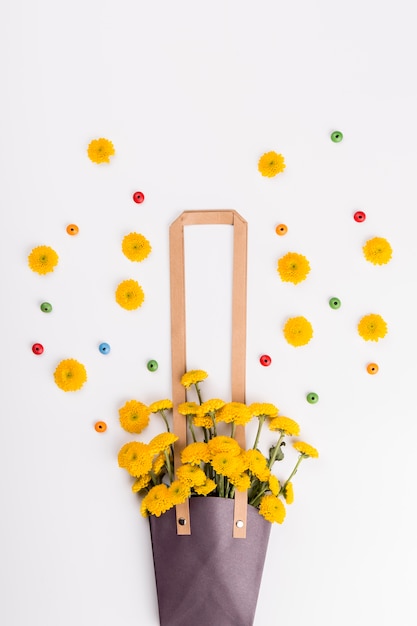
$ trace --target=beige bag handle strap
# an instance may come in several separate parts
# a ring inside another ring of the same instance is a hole
[[[232,327],[232,401],[245,403],[246,359],[246,296],[247,274],[247,223],[235,210],[206,210],[204,211],[184,211],[170,226],[170,287],[171,309],[172,390],[174,407],[173,418],[173,431],[179,437],[174,446],[174,465],[176,469],[181,464],[180,457],[181,450],[187,445],[187,429],[186,418],[175,409],[179,404],[186,401],[186,391],[179,381],[186,370],[185,277],[184,246],[184,226],[191,225],[218,224],[232,225],[234,229],[233,262]],[[235,491],[233,537],[238,538],[246,538],[247,506],[247,492]],[[176,506],[177,533],[183,535],[191,534],[189,503],[188,499],[185,503]],[[245,432],[244,426],[236,426],[235,437],[242,448],[246,449]]]

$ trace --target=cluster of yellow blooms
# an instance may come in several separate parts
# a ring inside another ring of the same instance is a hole
[[[138,434],[148,426],[151,414],[161,414],[167,430],[157,435],[148,443],[133,441],[126,443],[119,451],[118,462],[135,480],[131,489],[142,496],[141,511],[144,516],[153,515],[158,516],[191,497],[202,496],[233,498],[235,491],[247,491],[249,504],[255,507],[264,518],[271,522],[283,523],[286,514],[284,502],[291,504],[293,500],[293,490],[292,479],[303,459],[318,457],[317,449],[305,442],[296,439],[292,445],[299,455],[293,470],[285,481],[280,482],[272,471],[273,464],[283,458],[282,448],[286,436],[297,437],[300,431],[299,424],[289,417],[281,416],[277,407],[269,403],[253,403],[249,405],[238,402],[226,402],[217,398],[202,402],[199,385],[208,375],[202,370],[191,370],[183,375],[181,382],[185,388],[195,387],[199,403],[189,401],[181,403],[176,409],[187,421],[193,441],[181,450],[181,465],[174,470],[173,459],[173,446],[178,437],[170,431],[167,413],[173,409],[173,401],[166,399],[155,402],[148,406],[138,400],[131,400],[119,409],[120,424],[128,432]],[[254,418],[258,420],[258,427],[253,447],[246,450],[242,449],[234,437],[236,426],[246,424]],[[266,457],[257,447],[264,422],[270,431],[278,433],[278,438]],[[221,423],[231,426],[230,435],[220,433]]]

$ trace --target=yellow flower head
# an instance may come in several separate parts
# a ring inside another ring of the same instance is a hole
[[[207,495],[216,489],[216,483],[211,479],[207,478],[206,482],[202,485],[194,486],[194,491],[199,495],[205,496]]]
[[[164,469],[166,460],[166,456],[165,456],[164,452],[161,452],[153,459],[152,464],[152,470],[155,475],[157,475]]]
[[[262,453],[255,449],[251,449],[243,452],[243,457],[245,462],[245,466],[262,482],[267,481],[270,475],[270,471],[267,465],[267,461]]]
[[[133,279],[128,279],[121,282],[118,286],[115,295],[116,301],[123,309],[132,310],[139,308],[144,302],[144,291],[137,281]]]
[[[142,502],[141,509],[142,514],[146,517],[148,513],[158,517],[174,506],[173,499],[168,490],[168,487],[164,484],[161,484],[154,486],[144,498]]]
[[[143,261],[150,253],[152,249],[149,241],[141,234],[135,233],[137,232],[132,232],[124,237],[122,241],[122,250],[124,254],[128,259],[132,261],[139,262]]]
[[[196,415],[198,410],[198,405],[194,402],[182,402],[184,403],[179,404],[177,408],[178,412],[182,415],[186,416],[191,415]]]
[[[238,474],[243,467],[240,462],[239,457],[234,455],[227,452],[222,452],[215,455],[211,460],[211,464],[216,473],[226,476],[232,476]]]
[[[99,138],[91,141],[88,147],[87,152],[88,156],[92,162],[99,164],[104,162],[109,163],[110,161],[110,157],[114,155],[115,151],[113,143],[109,140],[104,138]]]
[[[152,467],[152,460],[153,456],[150,449],[149,445],[142,442],[133,441],[124,445],[120,450],[118,456],[118,461],[119,467],[126,469],[133,477],[139,478],[151,471]]]
[[[297,317],[289,318],[285,324],[283,330],[284,336],[289,344],[295,347],[306,345],[310,341],[313,336],[313,329],[311,324],[304,316],[299,316]]]
[[[280,524],[284,521],[286,513],[284,504],[282,502],[279,498],[272,494],[266,494],[261,500],[259,508],[259,513],[268,521],[272,523],[275,522]]]
[[[278,496],[280,489],[280,484],[278,478],[273,474],[272,473],[269,477],[268,485],[269,489],[274,496]]]
[[[119,418],[120,424],[125,431],[132,433],[140,433],[148,426],[149,422],[150,411],[148,407],[141,402],[135,400],[131,400],[126,402],[124,406],[119,409]]]
[[[310,271],[310,265],[308,259],[304,256],[298,253],[293,252],[289,252],[278,260],[277,269],[278,272],[282,281],[297,284],[304,281]]]
[[[288,482],[285,487],[284,494],[285,500],[288,505],[292,504],[294,500],[294,495],[293,486],[292,482]]]
[[[283,416],[278,416],[271,420],[268,426],[271,431],[279,431],[286,434],[286,435],[295,436],[299,435],[300,429],[299,424],[295,421],[290,418]]]
[[[234,485],[237,491],[245,491],[249,489],[251,484],[251,480],[249,475],[245,472],[240,474],[234,474],[228,477],[231,484]]]
[[[207,463],[210,458],[210,454],[208,444],[203,442],[194,442],[189,444],[182,450],[181,455],[181,460],[184,464],[188,463],[198,465],[202,462]]]
[[[182,377],[180,383],[186,388],[190,387],[192,384],[196,384],[202,381],[208,377],[208,375],[205,371],[201,370],[191,370],[185,373]]]
[[[208,443],[208,448],[211,456],[215,455],[222,452],[227,452],[232,454],[236,456],[240,455],[242,450],[236,440],[231,437],[220,435],[212,438]]]
[[[225,402],[224,401],[220,399],[214,398],[215,399],[210,399],[204,402],[200,405],[198,414],[204,415],[214,413],[224,406]]]
[[[392,256],[392,248],[389,242],[385,238],[379,237],[375,237],[368,240],[363,247],[363,253],[367,261],[371,262],[375,265],[382,265],[387,263],[391,260]]]
[[[251,414],[256,417],[265,416],[272,418],[278,415],[278,409],[275,405],[268,403],[252,403],[249,407]]]
[[[87,380],[87,373],[84,365],[74,359],[65,359],[60,362],[56,368],[54,374],[55,382],[59,388],[66,392],[75,391],[79,390]]]
[[[258,169],[261,174],[266,177],[274,177],[279,173],[283,172],[286,166],[283,155],[279,154],[274,151],[270,151],[263,154],[258,162]]]
[[[180,481],[192,487],[197,486],[202,486],[206,481],[206,475],[202,469],[199,466],[191,464],[184,464],[179,467],[176,472],[177,478]]]
[[[293,447],[304,456],[314,458],[318,458],[319,454],[317,450],[312,446],[306,443],[301,441],[298,441],[293,443]]]
[[[43,245],[33,248],[28,257],[28,264],[31,270],[41,275],[43,275],[53,271],[58,262],[59,258],[55,250],[48,246]]]
[[[237,425],[245,425],[251,420],[252,416],[251,412],[248,407],[244,404],[239,402],[230,402],[225,404],[222,408],[220,408],[217,414],[217,420],[222,421],[226,423],[233,423]]]
[[[189,498],[191,491],[190,486],[178,480],[174,480],[171,484],[168,489],[168,496],[173,506],[180,504],[184,502]]]
[[[366,341],[377,341],[380,339],[384,338],[388,331],[387,324],[381,316],[377,314],[370,314],[363,317],[358,324],[358,327],[357,327],[359,335]]]
[[[168,432],[164,432],[157,435],[149,441],[149,446],[153,455],[163,451],[168,450],[173,443],[178,440],[178,436],[173,433]]]
[[[157,401],[148,406],[151,413],[156,413],[161,411],[170,410],[173,408],[173,404],[171,400],[167,399]]]
[[[144,489],[148,486],[151,481],[151,475],[150,473],[142,476],[136,479],[132,486],[132,492],[137,493]]]
[[[193,420],[192,421],[194,426],[209,429],[213,427],[214,423],[213,419],[210,415],[206,415],[198,413],[197,415],[193,416]]]

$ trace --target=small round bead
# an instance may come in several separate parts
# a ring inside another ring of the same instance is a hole
[[[158,368],[158,364],[156,360],[151,360],[147,363],[147,367],[149,371],[156,371]]]
[[[275,230],[277,235],[281,236],[285,235],[288,231],[288,229],[286,225],[284,224],[278,224]]]
[[[364,222],[366,219],[366,214],[362,211],[359,211],[355,212],[353,217],[356,222]]]
[[[32,352],[37,355],[39,355],[43,353],[44,352],[44,348],[42,344],[38,343],[36,343],[32,345]]]
[[[79,230],[79,227],[75,224],[70,224],[66,227],[66,231],[68,234],[73,236],[78,234]]]
[[[260,357],[260,361],[261,365],[265,366],[269,366],[271,363],[271,357],[268,355],[263,355]]]
[[[47,313],[51,312],[52,310],[52,306],[51,304],[47,302],[43,302],[40,306],[41,311]]]
[[[318,394],[314,392],[311,392],[307,394],[306,398],[308,403],[313,404],[317,403],[319,399],[319,398]]]
[[[368,373],[372,375],[378,374],[377,373],[379,369],[378,365],[375,363],[369,363],[366,368]]]
[[[101,433],[106,431],[107,429],[107,424],[103,421],[97,421],[95,425],[95,429],[96,431]]]
[[[341,303],[340,299],[336,298],[337,297],[333,297],[329,299],[329,304],[332,309],[338,309],[341,307]]]
[[[343,139],[343,133],[339,131],[335,131],[331,133],[331,140],[336,143],[338,143],[342,141]]]
[[[107,343],[104,342],[99,345],[99,351],[103,354],[108,354],[110,351],[110,345]]]
[[[143,202],[145,198],[144,194],[140,191],[136,191],[133,195],[133,199],[135,203],[141,203]]]

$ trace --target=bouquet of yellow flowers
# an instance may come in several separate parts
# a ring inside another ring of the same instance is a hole
[[[293,440],[292,445],[299,453],[294,467],[286,479],[280,481],[273,471],[274,464],[284,458],[283,448],[286,444],[285,437],[297,437],[300,432],[299,423],[288,417],[280,416],[277,406],[270,403],[255,403],[248,405],[238,402],[226,402],[216,398],[203,401],[199,384],[209,376],[202,370],[191,370],[182,375],[181,384],[188,390],[194,387],[198,402],[188,401],[181,403],[176,409],[186,419],[192,441],[181,452],[181,464],[174,473],[173,445],[178,438],[171,430],[168,413],[173,410],[173,402],[167,399],[157,401],[148,406],[138,401],[129,401],[119,411],[121,426],[129,432],[137,434],[143,431],[149,423],[151,414],[160,414],[167,430],[157,435],[148,443],[133,441],[126,443],[119,452],[118,462],[134,479],[132,490],[142,496],[141,511],[144,517],[151,515],[159,517],[170,509],[190,498],[205,496],[233,499],[236,491],[248,491],[248,504],[256,508],[267,521],[283,523],[286,513],[284,502],[291,504],[293,500],[293,478],[303,458],[318,458],[318,450],[304,441]],[[259,422],[254,442],[250,449],[242,449],[234,437],[237,425],[244,426],[254,419]],[[277,440],[265,456],[258,448],[261,432],[265,425],[272,431],[277,433]]]

